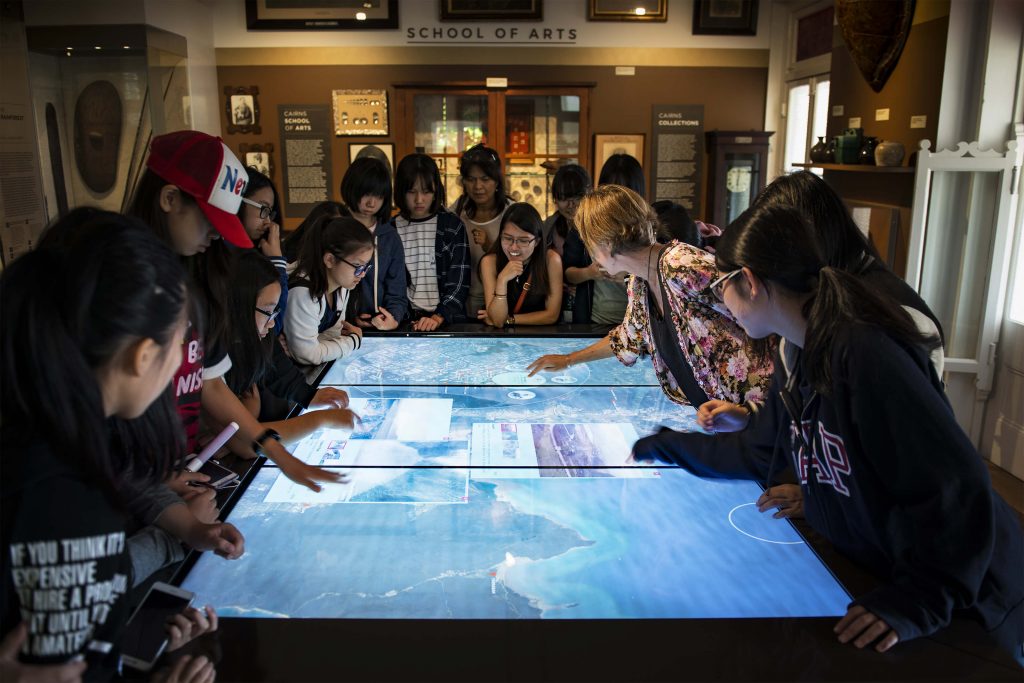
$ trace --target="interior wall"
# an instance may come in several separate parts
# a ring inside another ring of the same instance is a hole
[[[273,143],[276,151],[281,148],[276,109],[281,104],[331,104],[331,89],[388,87],[392,134],[387,138],[335,137],[331,143],[333,198],[340,201],[339,183],[348,165],[348,144],[352,142],[396,142],[395,83],[439,83],[447,80],[482,83],[487,76],[505,76],[512,83],[594,83],[590,101],[590,133],[646,133],[645,166],[651,158],[651,106],[655,104],[704,104],[706,129],[759,130],[763,124],[767,68],[665,67],[640,67],[632,77],[615,76],[613,68],[605,66],[491,66],[475,64],[454,68],[442,65],[312,66],[221,66],[218,71],[220,86],[259,86],[262,134],[225,135],[225,141],[237,154],[241,144]],[[280,157],[275,153],[274,180],[280,189],[282,182]],[[285,229],[295,228],[303,216],[285,216]],[[414,150],[396,148],[397,158]],[[222,125],[226,131],[226,113]],[[582,141],[589,146],[592,140]]]
[[[919,0],[910,34],[898,63],[881,92],[874,92],[856,66],[837,25],[834,34],[827,134],[829,138],[839,135],[848,128],[850,117],[860,117],[864,135],[902,143],[907,151],[903,166],[912,165],[920,140],[935,141],[938,126],[947,35],[949,27],[949,2]],[[848,201],[873,203],[897,207],[907,216],[912,208],[914,175],[825,170],[825,179]],[[893,267],[902,276],[905,267],[909,221],[901,221],[896,258]],[[873,233],[871,238],[881,253],[886,253],[890,236],[887,230]],[[910,117],[921,115],[927,116],[925,128],[910,128]],[[876,121],[876,110],[888,108],[888,121]],[[834,106],[843,106],[842,116],[831,116]]]

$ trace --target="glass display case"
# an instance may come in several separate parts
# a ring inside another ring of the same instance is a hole
[[[29,27],[26,32],[40,158],[50,161],[42,181],[49,220],[76,205],[90,205],[114,211],[124,211],[143,168],[151,137],[170,131],[191,128],[187,47],[184,37],[144,25],[122,25],[114,26],[49,26]]]
[[[399,157],[417,150],[430,155],[438,162],[448,204],[453,204],[462,194],[458,165],[462,152],[482,142],[495,149],[504,163],[507,194],[512,200],[531,203],[544,218],[555,211],[550,185],[555,172],[561,165],[569,163],[589,164],[589,155],[586,147],[589,85],[525,88],[505,90],[486,90],[454,86],[438,86],[430,90],[414,86],[396,86],[404,103],[404,145],[399,137]]]

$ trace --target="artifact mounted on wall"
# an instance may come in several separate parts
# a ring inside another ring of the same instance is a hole
[[[122,123],[122,103],[116,87],[107,80],[98,80],[87,85],[77,98],[74,117],[74,150],[77,169],[86,186],[94,192],[102,194],[110,191],[116,181]]]
[[[228,122],[227,129],[228,134],[245,133],[261,134],[261,128],[259,124],[260,116],[260,110],[257,98],[259,91],[258,86],[242,87],[224,86],[226,118]]]
[[[335,136],[387,136],[389,131],[388,124],[387,91],[383,89],[345,89],[332,91],[335,132]]]
[[[873,90],[879,93],[896,67],[910,32],[915,8],[915,0],[836,0],[836,15],[844,40],[855,63]]]

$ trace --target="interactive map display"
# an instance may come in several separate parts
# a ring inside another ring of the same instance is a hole
[[[350,356],[336,361],[321,383],[325,385],[349,386],[356,385],[436,385],[564,386],[568,385],[659,386],[649,359],[640,359],[630,368],[613,358],[577,365],[558,372],[542,372],[527,378],[526,366],[544,354],[567,354],[593,344],[597,338],[412,338],[392,338],[372,337],[364,340],[362,347]]]
[[[351,408],[362,417],[354,429],[322,429],[291,448],[304,462],[338,470],[346,479],[313,492],[288,480],[269,461],[253,478],[228,517],[246,536],[246,554],[231,563],[207,553],[199,558],[181,584],[224,616],[283,618],[506,619],[595,619],[841,616],[850,597],[789,523],[758,512],[754,504],[762,489],[752,482],[700,479],[674,467],[637,467],[628,459],[635,441],[663,426],[696,431],[694,408],[672,404],[653,380],[648,360],[627,369],[612,358],[596,372],[579,365],[572,381],[531,384],[497,376],[546,353],[564,353],[589,343],[579,339],[372,339],[388,343],[379,367],[360,355],[331,370],[350,396]],[[367,383],[371,369],[377,379],[393,385]]]
[[[203,604],[216,605],[220,615],[240,617],[443,619],[584,619],[839,616],[845,613],[849,597],[788,522],[757,512],[753,502],[761,491],[753,483],[698,479],[679,469],[654,470],[659,476],[624,478],[609,476],[573,477],[481,478],[472,470],[410,470],[403,476],[433,502],[357,504],[268,503],[280,474],[274,469],[261,470],[229,517],[246,537],[246,556],[231,562],[205,553],[182,584]],[[363,491],[360,479],[384,479],[391,470],[355,470],[350,485]]]

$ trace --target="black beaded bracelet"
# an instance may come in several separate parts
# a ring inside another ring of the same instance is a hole
[[[268,428],[263,432],[253,441],[252,446],[253,450],[258,454],[265,454],[263,447],[263,445],[269,438],[281,442],[281,436],[277,431]]]

